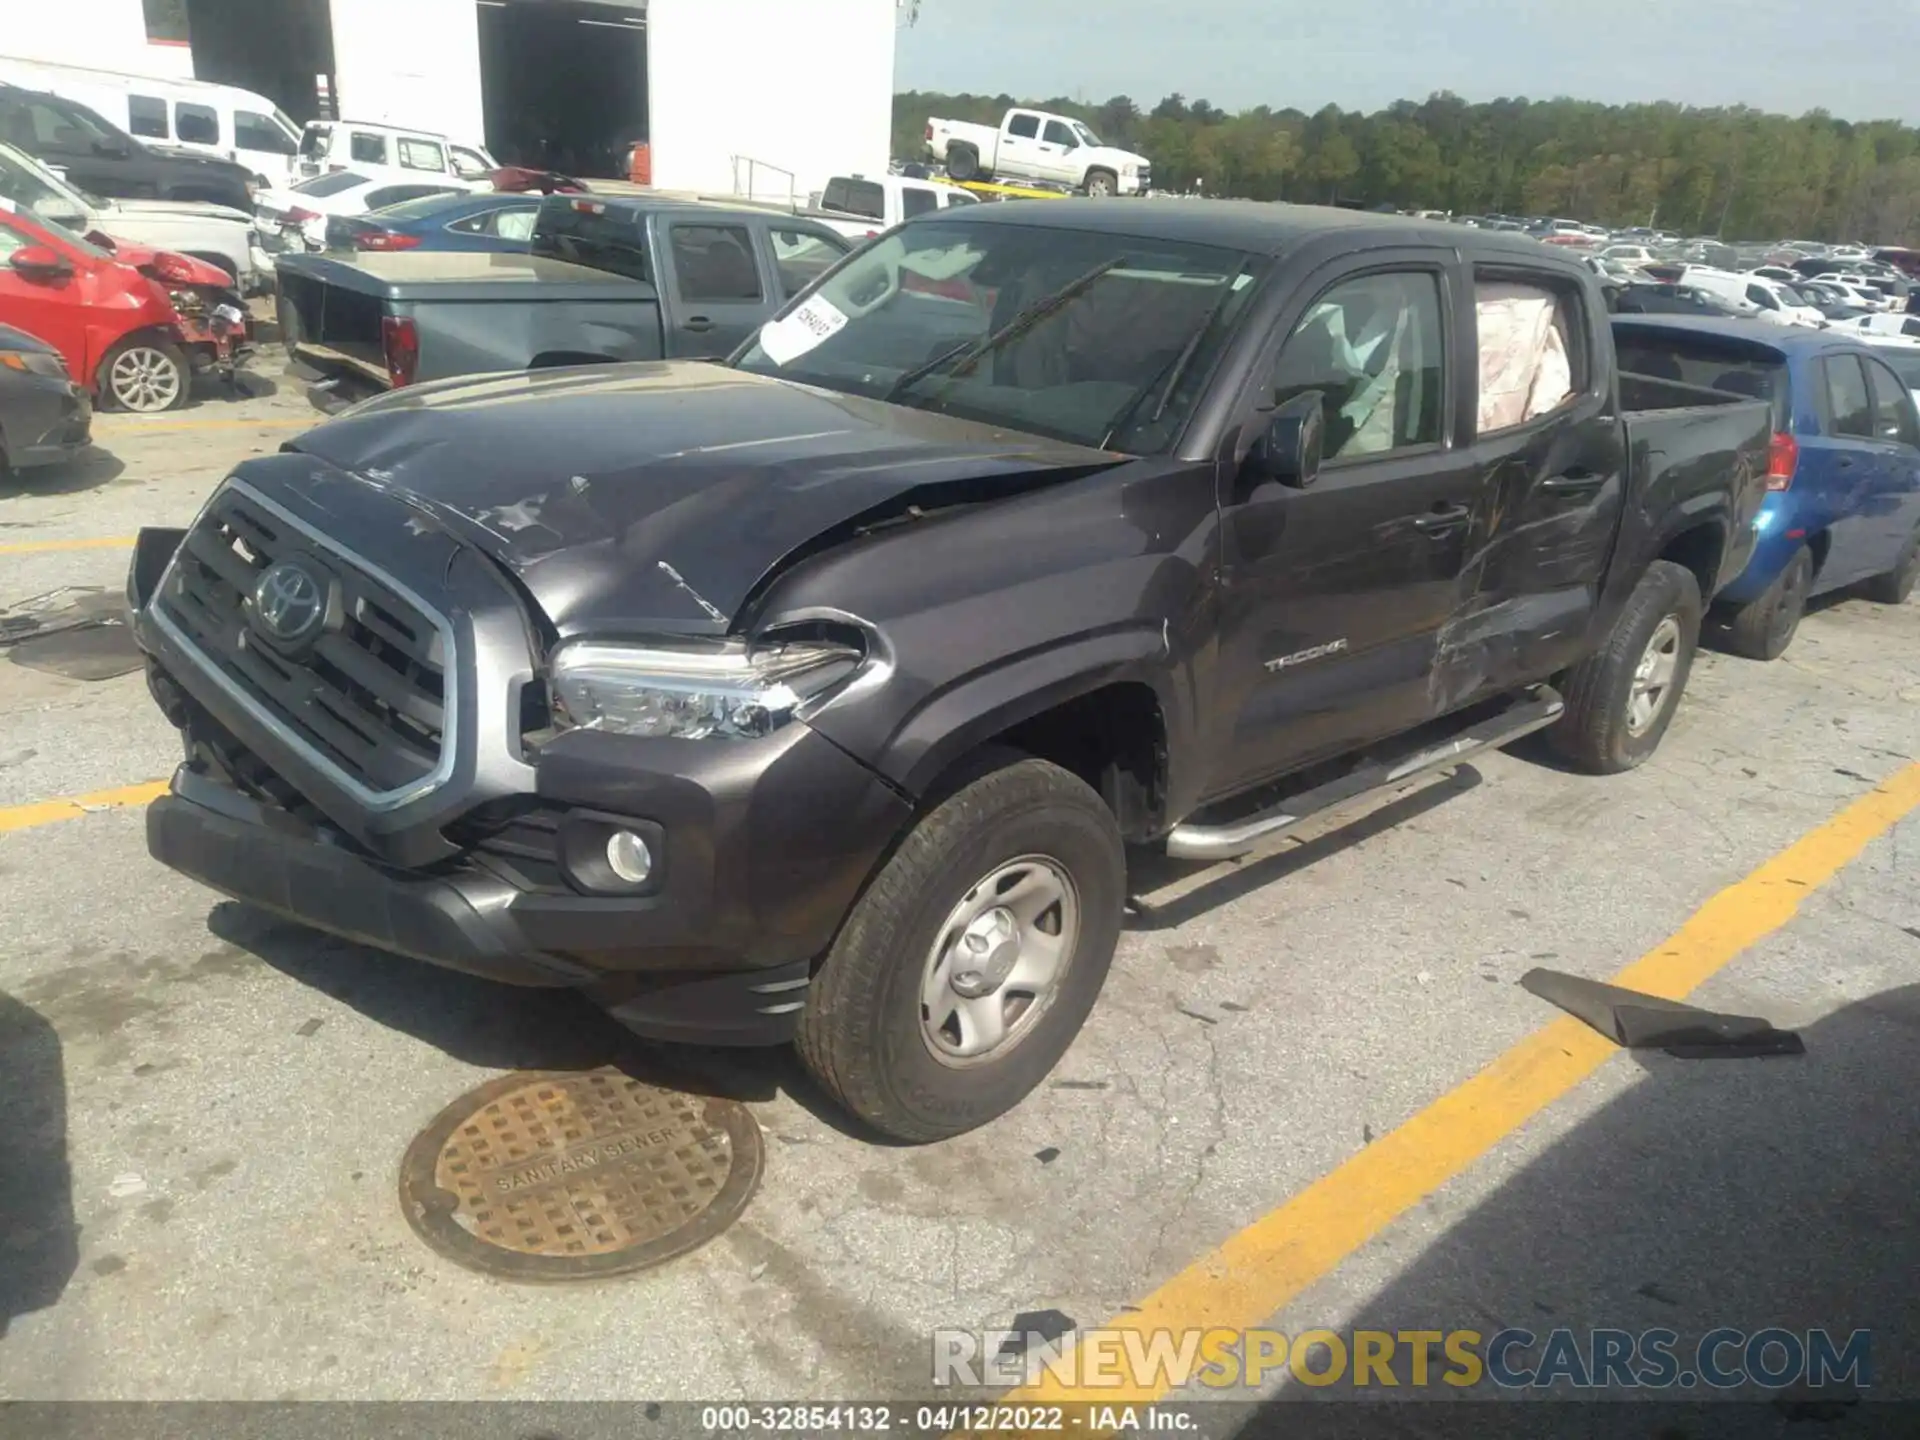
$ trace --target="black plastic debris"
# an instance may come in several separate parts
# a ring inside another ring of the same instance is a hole
[[[1061,1152],[1058,1147],[1049,1146],[1035,1152],[1035,1158],[1042,1166],[1049,1165],[1058,1158]]]
[[[998,1354],[1002,1359],[1021,1355],[1036,1342],[1047,1343],[1057,1341],[1077,1328],[1074,1321],[1058,1309],[1032,1312],[1020,1312],[1014,1316],[1008,1327],[1009,1333],[1001,1344]]]
[[[29,598],[0,612],[0,647],[7,647],[14,664],[83,681],[107,680],[140,668],[142,661],[128,625],[125,596],[96,587],[66,587]]]
[[[1779,1030],[1763,1018],[1716,1012],[1621,987],[1536,967],[1521,976],[1520,986],[1562,1009],[1616,1043],[1628,1049],[1660,1049],[1677,1058],[1696,1059],[1738,1058],[1805,1054],[1804,1045],[1796,1032]]]

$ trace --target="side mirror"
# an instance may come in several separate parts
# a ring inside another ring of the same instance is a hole
[[[47,279],[63,277],[71,274],[73,270],[71,263],[50,247],[30,244],[15,251],[9,261],[11,268],[30,278]]]
[[[1322,391],[1310,390],[1296,394],[1270,414],[1265,432],[1257,439],[1246,460],[1247,473],[1254,482],[1269,481],[1300,490],[1315,484],[1323,457],[1324,424]]]

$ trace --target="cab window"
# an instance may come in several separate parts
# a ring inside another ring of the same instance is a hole
[[[1442,433],[1444,352],[1438,277],[1429,271],[1380,272],[1340,282],[1312,305],[1285,342],[1277,358],[1273,382],[1276,405],[1311,390],[1320,392],[1325,425],[1323,454],[1329,462],[1439,442]]]
[[[159,139],[171,139],[166,101],[154,97],[135,95],[129,95],[128,100],[130,133],[139,137]]]
[[[1067,125],[1058,121],[1048,121],[1045,126],[1043,138],[1046,143],[1058,145],[1067,149],[1077,148],[1079,142]]]
[[[208,106],[182,102],[175,105],[175,126],[177,139],[185,143],[215,145],[221,144],[218,112]]]
[[[350,132],[350,157],[353,162],[374,165],[384,165],[388,163],[388,149],[386,136],[361,132]]]
[[[776,267],[782,291],[787,298],[792,298],[849,251],[849,246],[812,231],[792,230],[776,226],[769,229]]]
[[[294,154],[297,148],[295,140],[269,116],[237,109],[234,114],[234,145],[240,149],[255,152],[288,155]]]
[[[1008,122],[1007,129],[1010,135],[1022,138],[1037,138],[1039,131],[1039,117],[1029,114],[1019,114]]]
[[[404,168],[445,173],[447,168],[444,148],[437,143],[418,139],[402,137],[397,142],[400,165]]]
[[[1875,438],[1886,442],[1920,447],[1920,422],[1916,418],[1913,399],[1910,392],[1888,368],[1877,360],[1866,360],[1865,365],[1869,383]]]

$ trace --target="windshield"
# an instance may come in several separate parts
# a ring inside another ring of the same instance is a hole
[[[1044,226],[955,223],[923,218],[868,245],[843,262],[782,318],[767,324],[733,363],[742,369],[1081,443],[1145,454],[1171,448],[1269,261],[1234,250]]]
[[[53,219],[86,227],[91,218],[88,212],[100,204],[62,183],[37,162],[8,146],[0,145],[0,197],[43,220]]]

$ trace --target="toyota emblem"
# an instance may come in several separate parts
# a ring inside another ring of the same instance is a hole
[[[262,574],[253,592],[253,608],[258,625],[271,638],[282,643],[296,643],[310,636],[323,622],[326,609],[326,593],[321,581],[297,563],[285,561],[273,565]]]

